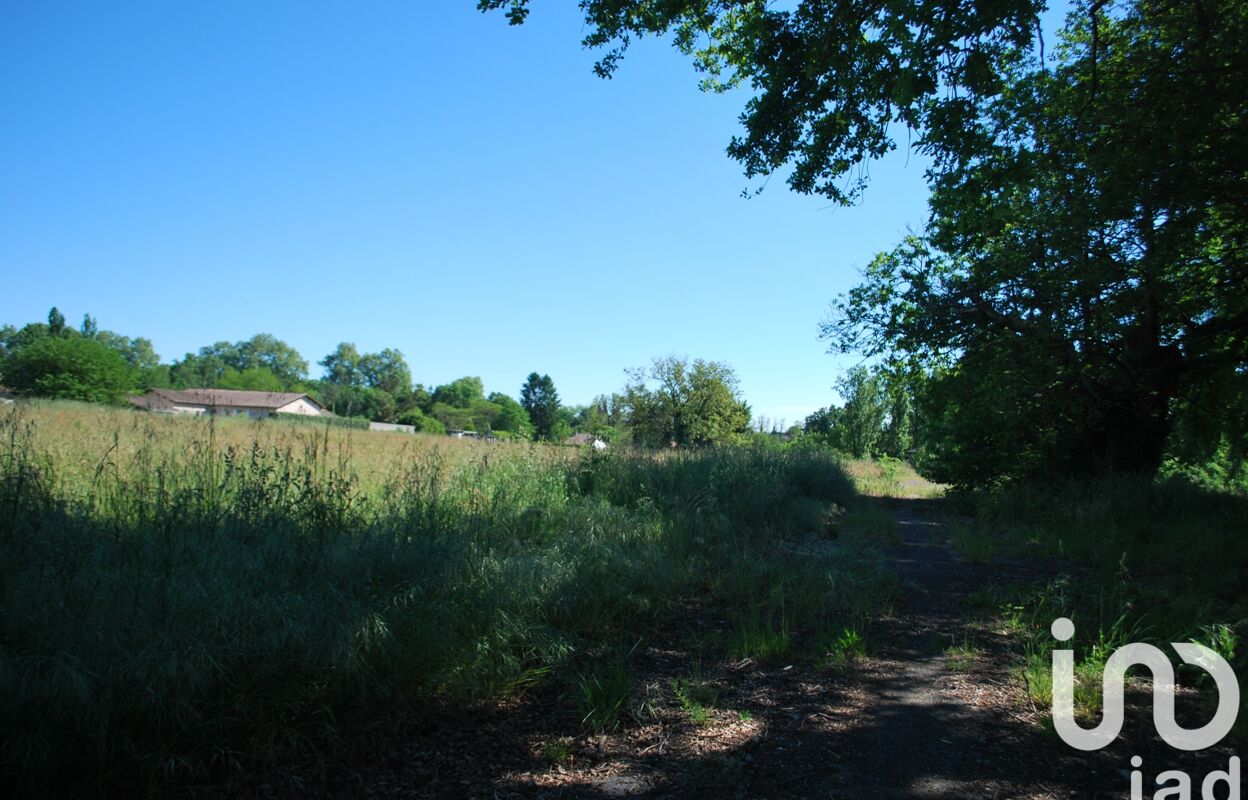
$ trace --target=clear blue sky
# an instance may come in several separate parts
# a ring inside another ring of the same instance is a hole
[[[871,166],[872,184],[861,206],[845,209],[792,193],[776,178],[759,198],[741,199],[747,181],[724,152],[746,97],[700,94],[693,70],[664,42],[636,46],[611,82],[594,78],[575,3],[537,3],[527,25],[511,29],[501,15],[480,15],[470,0],[354,4],[318,2],[50,2],[5,4],[0,36],[0,323],[40,320],[54,304],[75,324],[88,311],[103,328],[150,338],[166,361],[210,343],[270,332],[294,345],[312,365],[344,339],[369,352],[395,346],[407,356],[416,380],[430,385],[479,374],[488,388],[515,394],[530,370],[551,374],[565,402],[578,403],[623,386],[623,369],[668,353],[726,361],[735,367],[754,412],[794,422],[833,398],[832,383],[853,360],[828,356],[816,333],[831,298],[855,284],[858,270],[925,218],[924,162],[904,153]]]

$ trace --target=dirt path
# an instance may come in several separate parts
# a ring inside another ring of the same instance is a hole
[[[749,662],[713,666],[718,698],[708,720],[695,724],[678,712],[660,716],[654,723],[607,736],[585,737],[565,716],[552,712],[559,699],[538,694],[512,706],[445,723],[411,740],[406,748],[329,778],[328,792],[335,796],[379,797],[704,798],[841,798],[897,800],[916,798],[1126,798],[1128,793],[1125,753],[1084,755],[1067,748],[1024,708],[1014,657],[1005,636],[975,622],[969,600],[978,589],[1036,579],[1035,565],[1017,563],[969,564],[953,551],[930,501],[883,501],[896,516],[901,540],[886,550],[903,588],[900,607],[873,630],[871,656],[846,670],[830,670],[810,663],[764,668]],[[651,649],[639,655],[638,673],[660,683],[688,668],[690,653]],[[979,656],[957,670],[950,669],[949,646],[973,641]]]
[[[1071,779],[1069,758],[1058,743],[1012,713],[1017,692],[1006,641],[970,623],[967,597],[993,580],[1010,580],[1000,569],[963,562],[949,545],[940,524],[923,511],[919,500],[894,504],[901,542],[888,553],[902,583],[902,602],[897,614],[881,623],[881,649],[863,673],[864,688],[870,695],[871,714],[856,735],[870,737],[869,757],[861,765],[860,796],[888,798],[979,798],[1092,796],[1077,793]],[[952,672],[947,654],[950,647],[970,643],[984,652],[962,671]]]

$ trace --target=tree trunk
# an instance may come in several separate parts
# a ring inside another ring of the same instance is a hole
[[[1161,465],[1171,429],[1171,405],[1178,392],[1182,357],[1176,347],[1157,345],[1154,341],[1143,349],[1125,348],[1119,364],[1118,379],[1099,400],[1099,421],[1090,432],[1092,465],[1096,473],[1110,475],[1124,474],[1154,476]]]

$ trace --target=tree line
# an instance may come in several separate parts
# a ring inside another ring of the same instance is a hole
[[[309,378],[309,364],[294,347],[267,333],[236,342],[219,341],[168,363],[162,363],[148,338],[132,338],[103,329],[87,314],[78,328],[67,325],[59,309],[51,309],[47,321],[0,328],[0,382],[24,395],[110,403],[122,402],[128,394],[152,388],[184,389],[199,388],[306,393],[337,416],[409,425],[429,434],[466,429],[508,438],[560,441],[580,431],[609,441],[627,441],[650,447],[738,444],[750,440],[750,408],[742,397],[735,371],[726,364],[701,359],[657,358],[649,368],[630,370],[623,390],[598,396],[588,405],[564,405],[551,376],[532,371],[523,381],[516,396],[497,391],[487,393],[480,377],[466,376],[435,387],[416,382],[402,351],[388,347],[376,353],[361,353],[354,343],[343,342],[318,362],[324,375],[319,379]]]

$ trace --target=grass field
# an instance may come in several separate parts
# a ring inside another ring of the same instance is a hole
[[[674,603],[714,603],[730,616],[732,632],[707,646],[738,657],[786,657],[798,648],[861,637],[896,589],[865,535],[816,557],[786,544],[833,531],[841,514],[858,508],[854,487],[836,459],[812,450],[738,449],[684,453],[595,455],[568,448],[313,428],[278,423],[176,418],[66,403],[38,403],[0,409],[0,702],[3,784],[27,794],[158,794],[185,787],[229,789],[243,774],[358,747],[446,706],[488,703],[540,686],[562,686],[567,708],[591,728],[604,728],[621,713],[630,649],[671,622]]]

